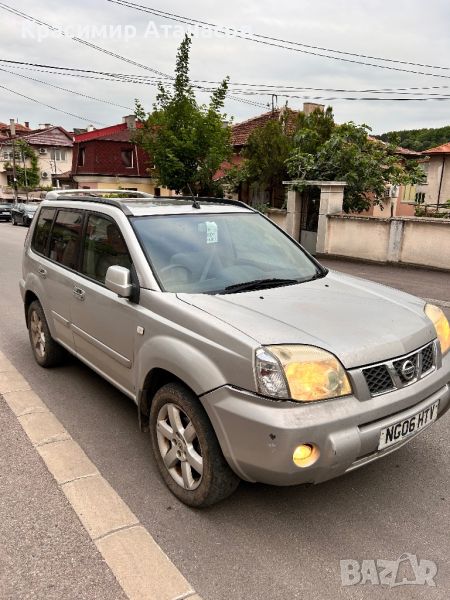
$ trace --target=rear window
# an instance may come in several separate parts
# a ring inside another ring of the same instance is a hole
[[[45,255],[47,255],[48,241],[56,209],[50,208],[43,208],[40,213],[35,228],[32,243],[32,249],[38,253]]]
[[[53,227],[50,240],[49,255],[51,259],[64,266],[74,270],[78,269],[80,247],[83,219],[83,213],[78,211],[64,210],[59,210],[55,221]]]

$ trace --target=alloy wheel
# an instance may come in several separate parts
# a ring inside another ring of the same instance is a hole
[[[36,311],[33,311],[31,315],[30,322],[31,335],[33,346],[35,352],[39,358],[44,358],[46,350],[46,338],[43,326],[43,322]]]
[[[203,458],[199,440],[193,423],[186,413],[178,406],[172,403],[167,403],[162,406],[158,414],[157,423],[157,438],[159,450],[165,466],[176,483],[187,490],[195,490],[200,485],[203,475]]]

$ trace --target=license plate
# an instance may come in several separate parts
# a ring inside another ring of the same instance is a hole
[[[406,438],[423,429],[432,422],[436,420],[438,414],[439,400],[428,407],[408,418],[393,424],[381,430],[378,450],[386,448],[401,441]]]

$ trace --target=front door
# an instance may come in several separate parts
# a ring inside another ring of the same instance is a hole
[[[71,315],[72,319],[72,327],[77,354],[125,392],[134,395],[133,365],[134,357],[134,346],[138,317],[138,307],[127,299],[120,298],[104,286],[107,268],[116,265],[131,268],[131,259],[118,225],[109,217],[92,213],[88,216],[84,238],[80,274],[74,277],[73,295]]]

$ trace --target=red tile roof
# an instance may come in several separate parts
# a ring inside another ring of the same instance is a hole
[[[447,143],[437,147],[426,150],[422,153],[427,154],[450,154],[450,142]]]
[[[135,130],[126,129],[124,130],[109,134],[100,136],[94,139],[104,141],[128,142],[132,141],[132,137]]]
[[[93,139],[96,139],[122,131],[127,130],[127,123],[121,123],[107,127],[86,132],[75,136],[75,142],[82,142],[89,141]]]
[[[60,126],[56,126],[46,129],[33,131],[32,133],[20,136],[23,139],[27,141],[30,145],[37,146],[73,147],[73,140],[69,133]]]
[[[402,147],[398,146],[397,148],[396,146],[396,153],[399,154],[412,157],[421,157],[423,153],[419,151],[416,151]]]
[[[15,123],[15,127],[16,133],[27,133],[31,131],[31,129],[19,123]],[[6,130],[10,131],[10,125],[2,122],[0,122],[0,131]]]
[[[233,146],[244,146],[248,141],[249,136],[254,130],[264,126],[270,121],[275,119],[279,119],[286,109],[277,109],[277,110],[268,112],[252,118],[232,126],[232,142]],[[300,111],[295,111],[288,109],[289,113],[288,122],[288,126],[293,127],[294,121]]]

